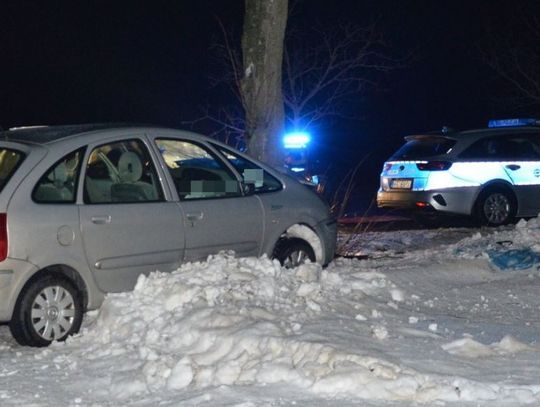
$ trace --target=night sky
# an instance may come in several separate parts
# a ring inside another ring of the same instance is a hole
[[[224,96],[210,86],[210,78],[219,74],[220,65],[213,56],[213,45],[221,39],[218,18],[236,38],[242,30],[243,0],[135,1],[99,1],[0,1],[0,125],[4,128],[23,125],[101,122],[134,122],[186,128],[185,122],[199,117],[201,106],[225,103]],[[321,165],[340,159],[342,171],[358,162],[367,152],[371,153],[368,184],[376,184],[378,171],[385,157],[399,146],[404,135],[421,131],[438,129],[445,125],[461,129],[484,126],[488,119],[498,117],[537,116],[537,105],[521,108],[494,102],[507,91],[505,83],[489,70],[478,54],[478,47],[485,38],[487,26],[500,30],[513,30],[521,41],[529,41],[527,34],[519,38],[520,24],[517,12],[540,13],[540,2],[485,0],[474,1],[392,0],[304,0],[297,5],[295,17],[289,21],[300,29],[305,25],[318,24],[324,28],[341,23],[364,24],[376,20],[386,40],[389,54],[396,57],[412,55],[403,68],[390,72],[374,88],[350,100],[349,119],[329,120],[315,132],[315,140]]]

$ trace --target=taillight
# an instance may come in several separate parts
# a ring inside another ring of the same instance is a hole
[[[442,171],[447,170],[452,166],[452,162],[440,161],[427,161],[429,162],[419,163],[416,164],[418,169],[424,171]]]
[[[5,213],[0,213],[0,261],[4,261],[7,257],[8,249],[8,245],[7,222],[7,214]]]

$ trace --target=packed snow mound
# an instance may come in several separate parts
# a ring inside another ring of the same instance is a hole
[[[506,335],[501,341],[486,345],[479,342],[470,337],[459,339],[447,344],[442,345],[442,348],[448,352],[448,353],[464,357],[473,358],[489,357],[498,354],[502,355],[511,354],[523,351],[531,351],[535,349],[533,347],[523,343],[510,335]]]
[[[366,397],[391,398],[411,395],[419,385],[413,373],[383,361],[340,352],[325,344],[298,340],[297,335],[306,319],[324,311],[325,295],[348,294],[355,291],[376,295],[385,290],[388,298],[404,296],[402,292],[388,285],[382,273],[355,272],[349,284],[344,284],[340,276],[315,264],[306,264],[294,270],[282,269],[277,262],[266,259],[238,259],[226,254],[209,258],[208,262],[187,264],[173,274],[156,272],[148,277],[140,276],[133,293],[109,295],[102,307],[95,325],[80,338],[88,343],[84,353],[90,357],[106,357],[128,352],[136,358],[138,381],[130,378],[131,386],[115,386],[114,396],[122,398],[163,389],[180,390],[188,386],[199,388],[223,385],[263,384],[285,382],[318,391],[334,393],[344,390],[361,390]],[[371,383],[373,387],[366,389],[366,383]]]
[[[477,232],[473,235],[462,240],[454,245],[448,247],[448,251],[461,257],[469,258],[482,257],[489,259],[496,268],[502,270],[512,270],[537,269],[540,265],[540,216],[529,220],[522,219],[515,225],[497,228],[498,229],[487,229]]]
[[[540,399],[540,395],[529,387],[513,386],[492,386],[454,377],[426,374],[368,353],[364,354],[338,348],[303,332],[303,326],[314,319],[335,318],[339,308],[348,308],[372,297],[394,309],[409,298],[407,291],[397,286],[383,274],[365,267],[359,268],[359,262],[347,260],[334,262],[326,270],[315,264],[307,264],[293,270],[282,269],[276,261],[255,258],[239,259],[227,254],[209,257],[207,262],[185,264],[173,274],[156,272],[147,277],[141,276],[133,292],[108,295],[95,322],[78,337],[68,342],[77,343],[79,358],[95,360],[122,360],[121,364],[108,372],[102,380],[106,385],[99,396],[127,402],[144,395],[228,386],[261,385],[283,383],[322,395],[387,400],[406,400],[429,403],[435,401],[519,400],[529,402]],[[386,341],[392,333],[378,310],[374,309],[367,317],[359,313],[353,319],[370,327],[372,341]]]

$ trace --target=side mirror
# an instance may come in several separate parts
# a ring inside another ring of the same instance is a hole
[[[252,195],[255,193],[255,184],[251,182],[241,182],[241,187],[243,194],[243,195],[247,196]]]

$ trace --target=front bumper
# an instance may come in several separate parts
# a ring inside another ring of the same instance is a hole
[[[320,238],[322,245],[324,257],[323,261],[323,265],[327,264],[333,260],[335,253],[337,241],[337,220],[332,218],[321,222],[317,224],[315,228],[317,233]]]
[[[400,209],[411,209],[428,208],[443,212],[470,215],[472,211],[476,197],[479,191],[478,187],[461,187],[459,188],[453,188],[425,191],[385,191],[379,190],[377,197],[377,205],[379,208]]]

